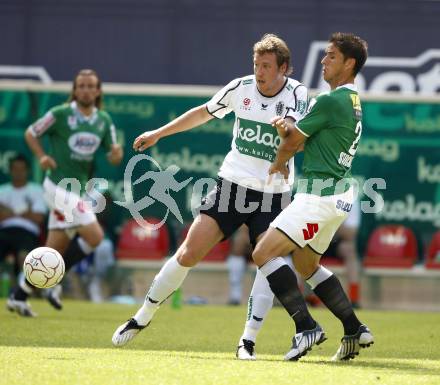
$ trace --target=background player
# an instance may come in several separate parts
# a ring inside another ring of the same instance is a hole
[[[54,107],[39,120],[28,128],[25,134],[26,141],[39,162],[42,169],[47,171],[43,186],[47,202],[51,208],[50,212],[46,245],[60,251],[65,261],[66,271],[94,250],[103,239],[103,230],[97,221],[95,213],[84,201],[79,194],[73,192],[69,194],[60,184],[64,178],[75,178],[80,184],[82,191],[91,175],[93,163],[97,149],[102,145],[107,152],[107,158],[111,164],[116,165],[121,162],[123,155],[122,147],[117,143],[115,127],[109,115],[101,109],[103,96],[99,77],[94,70],[85,69],[80,71],[74,79],[69,103]],[[34,289],[24,278],[14,290],[7,302],[8,309],[24,316],[36,316],[26,300]],[[56,308],[61,309],[61,303],[56,292],[49,296],[50,303]],[[47,134],[50,145],[49,153],[45,152],[40,142],[40,137]],[[68,203],[61,206],[56,200],[56,195],[68,199]]]

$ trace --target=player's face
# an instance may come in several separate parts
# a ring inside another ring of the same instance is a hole
[[[254,53],[254,72],[259,90],[263,95],[272,96],[278,93],[284,83],[285,79],[284,75],[286,71],[286,65],[285,63],[279,67],[277,62],[275,53],[266,53],[262,54]]]
[[[339,79],[345,70],[345,63],[343,54],[340,51],[333,43],[330,43],[325,51],[325,55],[321,61],[323,77],[325,81],[331,84]]]
[[[81,107],[88,108],[94,106],[96,100],[101,92],[98,86],[98,80],[96,76],[92,75],[79,75],[76,79],[76,87],[74,93],[75,98],[77,102]]]

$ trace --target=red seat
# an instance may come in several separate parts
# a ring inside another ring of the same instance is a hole
[[[204,261],[208,261],[206,262],[213,261],[224,262],[229,254],[231,246],[230,240],[228,239],[227,239],[219,243],[207,254],[203,260]]]
[[[417,260],[418,255],[416,238],[412,230],[402,225],[385,225],[379,227],[372,232],[367,244],[367,251],[363,263],[364,267],[408,268],[411,268]]]
[[[227,239],[217,244],[217,245],[212,248],[210,252],[204,257],[202,261],[209,262],[224,262],[229,254],[231,246],[231,243],[229,239]],[[187,235],[191,224],[184,227],[181,233],[179,244],[183,242]]]
[[[161,259],[167,256],[169,252],[169,234],[166,225],[162,225],[159,229],[151,228],[145,228],[140,226],[133,218],[124,224],[119,239],[116,252],[116,256],[120,259],[149,259]],[[159,223],[160,220],[153,218],[145,218],[148,223],[155,224]]]
[[[439,231],[434,234],[432,239],[428,247],[425,263],[425,267],[429,269],[440,269],[440,231]]]

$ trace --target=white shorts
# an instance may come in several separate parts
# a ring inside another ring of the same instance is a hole
[[[299,193],[295,194],[294,199],[275,219],[270,225],[282,232],[301,248],[307,245],[318,254],[323,254],[327,249],[335,233],[339,227],[347,217],[352,208],[354,200],[353,187],[346,192],[342,194],[321,197],[316,195],[311,194]]]
[[[43,185],[45,199],[50,209],[48,228],[50,230],[58,229],[65,230],[72,229],[92,223],[98,220],[91,207],[84,202],[79,195],[72,192],[69,192],[53,183],[49,178],[45,178]]]

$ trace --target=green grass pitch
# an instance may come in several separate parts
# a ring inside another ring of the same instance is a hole
[[[65,301],[65,309],[61,312],[54,312],[46,302],[39,300],[32,301],[34,309],[40,314],[37,319],[24,319],[6,311],[4,299],[0,303],[0,384],[54,385],[71,384],[189,385],[208,384],[254,385],[313,384],[335,385],[368,384],[401,385],[440,384],[440,313],[359,311],[359,316],[373,331],[377,342],[368,349],[363,349],[359,358],[347,363],[333,363],[329,360],[336,350],[342,331],[340,323],[325,309],[313,309],[312,313],[325,329],[329,339],[298,362],[283,362],[283,355],[288,350],[294,327],[283,309],[275,308],[270,314],[257,342],[257,362],[242,362],[235,359],[235,347],[241,333],[246,313],[245,307],[200,306],[185,306],[179,310],[172,310],[168,304],[162,306],[151,325],[126,347],[116,349],[111,346],[111,336],[116,327],[135,312],[137,307],[112,304],[97,305],[78,301]]]

